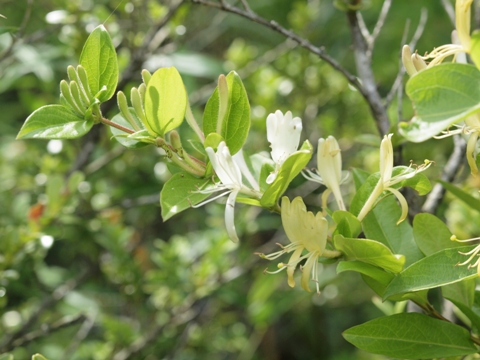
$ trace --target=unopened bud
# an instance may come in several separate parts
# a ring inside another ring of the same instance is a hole
[[[179,150],[182,149],[182,145],[181,140],[179,133],[175,130],[172,130],[169,135],[170,144],[172,145],[175,150]]]
[[[427,64],[426,63],[422,58],[422,57],[417,54],[419,53],[416,53],[412,55],[412,61],[414,65],[417,72],[419,72],[427,68]]]
[[[408,45],[404,45],[402,49],[402,62],[409,76],[412,76],[417,73],[416,67],[415,66],[412,60],[412,56],[410,47]]]
[[[134,88],[131,89],[130,97],[132,105],[138,118],[145,124],[146,122],[146,117],[143,106],[142,99],[140,93],[138,89],[134,87]]]
[[[141,73],[143,81],[147,87],[148,85],[148,84],[150,80],[152,75],[151,74],[148,70],[144,69],[143,69]]]
[[[128,105],[127,99],[125,95],[122,91],[118,91],[117,96],[117,103],[123,118],[129,122],[133,129],[137,131],[140,130],[135,120],[130,112]]]
[[[82,111],[84,114],[84,110],[88,107],[88,102],[86,102],[84,98],[82,98],[81,92],[78,85],[76,81],[71,81],[69,85],[70,87],[70,91],[77,104],[78,104]]]
[[[64,80],[63,79],[60,83],[60,91],[67,104],[71,107],[71,109],[79,114],[83,115],[83,113],[79,106],[75,101],[71,93],[69,84]]]
[[[93,96],[89,85],[87,72],[86,71],[84,67],[78,64],[77,69],[77,73],[80,80],[80,83],[84,90],[89,100],[89,102],[92,100]]]

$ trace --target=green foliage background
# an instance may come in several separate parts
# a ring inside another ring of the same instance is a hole
[[[85,39],[98,24],[104,23],[114,41],[120,61],[120,89],[127,91],[141,81],[140,70],[174,65],[182,74],[194,112],[199,119],[219,74],[236,70],[244,82],[252,108],[252,128],[245,147],[247,152],[269,151],[265,130],[266,115],[280,108],[304,119],[303,139],[316,144],[318,137],[332,135],[341,140],[345,165],[377,172],[379,139],[368,108],[360,95],[349,87],[345,79],[322,61],[272,31],[233,15],[185,2],[139,55],[144,39],[169,11],[169,3],[147,0],[118,1],[56,0],[34,1],[22,36],[9,51],[12,37],[28,9],[28,1],[0,0],[0,11],[7,19],[0,18],[0,218],[0,352],[10,352],[17,359],[26,359],[38,351],[50,359],[310,359],[374,359],[373,355],[357,351],[340,336],[343,330],[382,314],[370,301],[374,294],[351,271],[335,275],[335,267],[324,263],[320,276],[321,296],[288,287],[285,274],[263,275],[264,268],[275,266],[257,257],[254,252],[269,252],[285,240],[279,216],[241,205],[237,207],[236,224],[242,242],[237,246],[228,240],[223,225],[224,206],[214,203],[184,212],[164,223],[160,217],[159,191],[169,175],[160,153],[153,147],[128,150],[118,144],[105,127],[97,126],[84,138],[68,141],[14,140],[25,118],[40,106],[58,102],[58,82],[66,77],[66,66],[76,65]],[[331,1],[252,0],[251,7],[263,17],[277,21],[317,45],[324,45],[329,54],[354,73],[354,64],[346,15],[334,7]],[[419,21],[421,7],[429,10],[427,29],[416,48],[423,50],[448,42],[452,26],[439,1],[395,1],[374,51],[374,70],[380,91],[386,96],[398,72],[402,34],[408,21],[410,37]],[[480,226],[471,220],[473,213],[458,202],[444,201],[439,215],[451,214],[449,226],[460,239],[478,233]],[[403,157],[420,163],[427,157],[442,166],[451,148],[451,139],[407,146]],[[287,195],[311,192],[305,201],[314,210],[321,203],[317,192],[299,178]],[[374,0],[363,11],[367,26],[372,29],[382,3]],[[117,112],[113,99],[102,110],[111,118]],[[393,125],[397,123],[398,104],[394,100],[390,113]],[[402,118],[409,118],[413,111],[405,100]],[[35,341],[26,341],[25,334],[37,334]],[[15,343],[8,339],[22,329]],[[68,326],[54,328],[64,321]]]

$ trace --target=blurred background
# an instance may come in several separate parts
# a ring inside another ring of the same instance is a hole
[[[38,352],[52,360],[155,359],[253,359],[272,360],[295,359],[384,359],[356,350],[340,336],[343,330],[384,314],[372,301],[374,294],[355,273],[335,274],[335,264],[320,264],[321,295],[287,287],[286,274],[266,275],[264,269],[276,270],[275,264],[259,258],[254,252],[273,252],[277,242],[287,244],[278,215],[239,204],[235,218],[241,242],[233,245],[224,231],[224,205],[214,202],[198,209],[190,209],[163,223],[158,195],[169,174],[163,157],[154,147],[127,150],[111,138],[110,130],[97,124],[86,137],[69,141],[53,140],[15,141],[15,136],[30,113],[43,105],[58,103],[59,85],[69,64],[76,65],[87,35],[97,26],[104,23],[117,48],[121,75],[118,89],[126,92],[141,82],[140,72],[143,67],[153,72],[159,67],[176,66],[182,75],[194,114],[201,120],[204,105],[214,89],[218,75],[236,69],[245,83],[252,110],[252,128],[244,150],[250,154],[269,150],[265,132],[265,117],[276,110],[289,111],[303,119],[303,137],[315,145],[319,137],[336,136],[343,150],[344,168],[358,167],[371,172],[378,171],[378,146],[380,139],[366,103],[338,72],[309,52],[271,30],[240,17],[186,1],[127,0],[0,0],[0,47],[0,354],[9,353],[22,360]],[[420,20],[421,8],[428,12],[427,26],[417,45],[420,53],[449,42],[453,26],[441,1],[394,1],[374,50],[373,68],[380,93],[387,96],[397,75],[403,34],[411,38]],[[249,6],[265,19],[274,20],[324,49],[347,69],[355,74],[353,52],[345,13],[334,6],[333,0],[254,0]],[[404,146],[404,157],[421,163],[427,157],[439,165],[429,173],[435,178],[452,149],[451,139]],[[439,216],[447,216],[459,239],[480,230],[467,208],[447,198],[439,209]],[[319,209],[321,191],[299,177],[287,193],[291,198],[301,193],[312,210]],[[411,106],[406,98],[393,100],[389,113],[393,124],[412,115]],[[372,0],[361,9],[368,29],[373,29],[383,1]],[[115,100],[103,105],[104,116],[111,118],[117,113]]]

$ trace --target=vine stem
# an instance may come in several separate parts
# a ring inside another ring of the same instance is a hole
[[[131,134],[132,134],[136,132],[123,126],[115,123],[108,119],[102,117],[100,121],[102,123],[118,129],[124,132]]]

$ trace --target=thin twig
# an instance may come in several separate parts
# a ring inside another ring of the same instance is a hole
[[[253,12],[250,7],[247,0],[240,0],[242,4],[243,8],[244,6],[245,11],[252,13],[253,13]]]
[[[31,15],[33,4],[33,0],[28,0],[26,10],[20,26],[18,30],[16,35],[12,38],[12,41],[7,49],[4,50],[0,55],[0,62],[2,61],[10,55],[16,43],[23,37],[25,29],[27,25]]]
[[[452,182],[463,164],[465,160],[466,143],[462,137],[458,135],[453,137],[454,147],[453,151],[443,169],[440,179],[446,182]],[[422,207],[422,211],[425,212],[434,214],[441,202],[445,193],[444,187],[439,183],[434,185],[432,191],[428,195],[425,202]]]
[[[403,81],[403,75],[405,74],[405,70],[401,61],[401,48],[399,54],[399,62],[400,66],[395,80],[389,92],[384,101],[386,107],[388,108],[393,100],[397,92],[401,86]],[[411,41],[409,43],[410,48],[415,49],[416,45],[423,33],[425,29],[428,18],[428,11],[426,8],[422,8],[419,22],[416,29]],[[405,28],[404,34],[401,45],[405,44],[406,40],[405,35],[408,31],[410,20],[407,20],[407,24]],[[399,121],[401,118],[399,116]]]
[[[441,0],[442,4],[442,5],[448,16],[453,26],[455,27],[455,11],[453,6],[450,1],[451,0]]]
[[[357,12],[353,11],[347,12],[347,17],[351,32],[357,71],[361,80],[364,92],[363,94],[370,108],[375,121],[379,133],[382,137],[390,131],[390,122],[385,108],[377,88],[371,64],[371,59],[368,55],[368,46],[361,32],[358,21]]]
[[[32,327],[40,316],[47,310],[51,308],[75,288],[85,281],[90,275],[92,271],[84,271],[81,275],[74,279],[71,279],[54,290],[52,294],[45,299],[41,304],[30,316],[23,324],[20,328],[13,333],[7,336],[3,343],[0,346],[0,353],[7,352],[14,348],[13,343],[18,339],[24,336]]]
[[[372,32],[369,46],[369,50],[372,51],[376,40],[378,37],[384,25],[385,21],[390,9],[392,2],[392,0],[385,0],[383,4],[376,24],[373,31]]]
[[[85,315],[82,314],[74,316],[67,316],[63,318],[58,321],[51,324],[42,324],[40,329],[32,331],[13,341],[11,349],[24,346],[31,342],[55,332],[67,327],[73,326],[80,323],[86,319]]]
[[[269,28],[296,42],[301,46],[317,56],[332,66],[336,70],[340,72],[348,81],[353,86],[366,98],[366,95],[362,85],[358,79],[333,58],[326,53],[324,47],[319,47],[315,46],[305,39],[299,36],[293,32],[283,27],[275,21],[269,21],[252,12],[245,11],[227,3],[213,2],[206,0],[191,0],[192,3],[214,8],[241,16],[249,20]]]
[[[95,316],[90,316],[88,317],[84,317],[84,322],[67,348],[64,352],[62,358],[64,359],[68,359],[72,358],[76,350],[82,342],[88,335],[92,329],[95,323]]]

